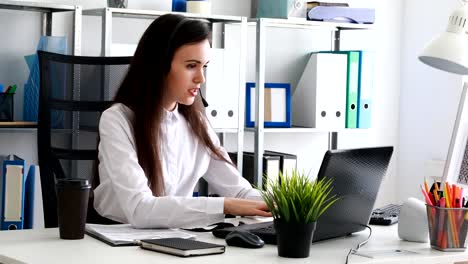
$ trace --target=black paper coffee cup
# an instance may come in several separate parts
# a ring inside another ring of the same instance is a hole
[[[60,238],[65,239],[81,239],[84,237],[87,214],[88,203],[91,186],[87,179],[78,179],[66,178],[64,179],[58,179],[56,184],[57,200],[58,224],[59,226]]]

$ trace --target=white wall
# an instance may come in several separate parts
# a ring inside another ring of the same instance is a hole
[[[402,200],[412,196],[422,198],[419,188],[425,177],[434,176],[427,173],[428,167],[432,160],[445,160],[449,144],[461,91],[461,77],[433,69],[423,64],[416,58],[428,41],[445,30],[449,16],[454,9],[460,6],[458,0],[438,1],[432,1],[429,5],[427,1],[418,0],[405,1],[405,14],[403,22],[403,31],[401,61],[401,79],[402,77],[400,108],[400,154],[398,178],[398,197]]]
[[[375,65],[373,98],[372,127],[369,132],[357,131],[354,133],[343,133],[339,138],[339,147],[342,148],[378,145],[389,145],[394,146],[394,152],[387,175],[381,187],[377,202],[377,206],[394,202],[398,199],[397,197],[398,181],[397,183],[399,151],[400,147],[399,142],[399,112],[400,90],[400,48],[401,38],[403,6],[403,1],[367,1],[369,3],[364,7],[374,7],[376,10],[376,17],[375,28],[372,32],[376,57]],[[357,36],[355,42],[363,41],[361,44],[365,46],[369,40]],[[365,1],[350,2],[350,5],[361,3]],[[355,43],[349,48],[354,48]]]
[[[395,145],[395,152],[377,204],[385,204],[396,200],[397,163],[399,154],[399,108],[400,86],[400,45],[401,41],[400,32],[403,10],[402,5],[403,1],[382,0],[378,1],[364,0],[348,1],[353,7],[371,7],[376,9],[376,18],[375,29],[370,31],[371,37],[367,42],[352,34],[362,34],[358,32],[343,33],[343,40],[346,44],[341,48],[364,46],[374,47],[376,52],[376,63],[374,99],[374,107],[372,117],[372,129],[364,131],[339,133],[339,148],[347,148],[380,145]],[[40,16],[33,13],[25,13],[21,16],[7,11],[0,11],[0,32],[6,32],[10,35],[15,36],[15,44],[10,41],[0,41],[0,82],[18,83],[20,91],[27,76],[25,69],[26,65],[22,61],[22,56],[33,52],[39,37],[39,30]],[[270,134],[265,137],[266,148],[299,154],[299,167],[316,174],[327,145],[327,134]],[[124,43],[135,43],[150,21],[138,21],[115,19],[114,41]],[[83,41],[82,46],[84,55],[99,55],[99,41],[101,28],[99,19],[91,17],[83,17]],[[212,0],[213,6],[213,13],[229,15],[237,15],[250,16],[251,0]],[[292,40],[303,41],[307,38],[301,33],[296,34],[291,31],[284,34],[291,36]],[[253,149],[252,135],[246,135],[245,148],[249,150]],[[148,4],[147,0],[128,0],[133,4],[132,8],[136,8],[140,5]],[[252,76],[253,62],[251,57],[248,76]],[[60,34],[70,34],[67,30],[53,29]],[[270,62],[278,68],[281,60],[277,59]],[[305,66],[305,61],[298,60],[298,64],[291,67],[299,67],[302,62]],[[289,76],[288,79],[293,82],[299,76]],[[23,25],[15,31],[11,29],[18,24]],[[82,1],[87,4],[94,2]],[[268,71],[266,76],[272,76]],[[21,119],[21,114],[15,116]],[[48,1],[60,2],[59,0]]]

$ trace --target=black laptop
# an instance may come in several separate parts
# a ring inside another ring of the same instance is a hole
[[[371,148],[352,149],[342,150],[330,150],[325,153],[317,178],[320,179],[326,177],[333,179],[333,192],[341,199],[330,207],[318,220],[316,229],[314,234],[313,241],[318,241],[348,235],[363,230],[368,223],[371,215],[381,182],[386,173],[389,162],[393,152],[393,147],[375,147]],[[276,244],[276,235],[271,221],[264,223],[243,225],[214,230],[213,235],[220,238],[224,238],[229,232],[236,230],[246,230],[255,234],[262,238],[267,243],[272,244]]]

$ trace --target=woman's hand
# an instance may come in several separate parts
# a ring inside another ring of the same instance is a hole
[[[259,216],[270,217],[272,216],[266,204],[262,201],[249,200],[245,199],[233,198],[224,198],[224,213],[239,216]]]

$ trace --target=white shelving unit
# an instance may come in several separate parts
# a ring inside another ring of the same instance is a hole
[[[81,55],[82,12],[82,7],[77,5],[66,5],[62,4],[38,1],[34,2],[24,1],[20,1],[0,0],[0,10],[5,10],[18,11],[17,13],[21,15],[27,14],[27,12],[41,13],[41,35],[52,36],[53,18],[53,13],[72,12],[72,37],[71,50],[74,55]],[[1,139],[1,145],[5,152],[1,154],[15,153],[29,162],[36,164],[38,162],[36,138],[37,138],[37,123],[33,122],[28,122],[16,121],[14,122],[0,122],[0,132],[7,137]],[[79,74],[78,69],[75,73]]]
[[[326,22],[286,19],[259,18],[250,20],[249,23],[256,23],[256,50],[255,77],[257,90],[255,88],[255,127],[245,130],[254,133],[254,151],[255,155],[254,170],[255,186],[262,186],[262,167],[264,147],[264,133],[328,133],[328,149],[336,149],[338,142],[338,131],[331,131],[322,129],[297,127],[287,128],[264,128],[264,90],[266,66],[266,50],[267,46],[266,29],[268,27],[286,28],[325,29],[333,32],[331,43],[334,51],[340,50],[340,32],[343,30],[361,30],[372,29],[374,25],[362,24],[338,23]]]
[[[247,18],[236,16],[212,15],[202,15],[190,13],[147,10],[124,9],[118,8],[102,8],[98,9],[83,10],[83,15],[94,16],[100,16],[102,20],[101,55],[108,56],[111,54],[111,50],[113,26],[113,18],[117,17],[122,18],[154,19],[162,15],[170,13],[185,16],[189,18],[205,20],[211,23],[221,23],[224,25],[228,23],[240,24],[241,30],[239,41],[240,53],[239,76],[239,88],[238,119],[238,129],[216,129],[216,133],[221,133],[221,144],[224,140],[224,133],[237,133],[237,141],[238,161],[237,166],[239,171],[242,173],[242,156],[244,141],[244,119],[245,91],[244,86],[245,82],[246,62],[246,51],[247,41],[246,37],[247,27]]]

